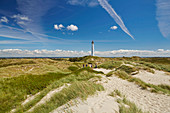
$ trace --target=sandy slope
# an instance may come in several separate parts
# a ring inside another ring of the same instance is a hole
[[[153,70],[156,72],[153,74],[143,70],[140,70],[139,73],[140,74],[134,75],[134,77],[139,78],[143,81],[147,83],[154,84],[154,85],[158,85],[163,84],[170,85],[170,76],[165,74],[165,72],[156,70]]]
[[[127,99],[134,103],[140,108],[144,111],[148,111],[152,113],[170,113],[170,96],[168,96],[161,94],[152,93],[148,91],[140,89],[136,84],[121,79],[114,76],[108,79],[104,77],[101,82],[103,85],[105,89],[105,91],[103,92],[98,92],[98,96],[97,94],[93,96],[88,97],[86,101],[83,102],[79,100],[81,102],[76,105],[74,105],[70,107],[66,107],[66,105],[64,105],[53,111],[53,113],[56,113],[66,111],[71,111],[75,113],[111,113],[118,112],[119,110],[118,105],[120,105],[116,102],[115,98],[108,96],[108,95],[116,89],[120,91],[121,93],[127,97]],[[98,69],[98,71],[104,71],[104,73],[108,73],[109,71],[110,70],[105,71],[104,69]]]

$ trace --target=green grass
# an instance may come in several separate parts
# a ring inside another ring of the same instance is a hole
[[[81,82],[76,82],[72,84],[72,85],[67,88],[65,88],[60,92],[56,93],[46,104],[42,105],[41,105],[38,107],[34,109],[33,113],[48,113],[60,106],[65,104],[71,100],[74,99],[78,98],[85,99],[89,96],[87,95],[92,95],[97,91],[101,91],[105,89],[101,86],[101,85],[93,83],[94,82],[83,81]]]
[[[122,96],[119,90],[115,90],[109,94],[109,96],[116,97],[116,96],[120,96],[121,97]]]
[[[85,68],[81,68],[75,71],[74,74],[77,75],[81,73],[79,72],[86,71],[97,74],[105,74],[101,71],[96,71],[89,67],[83,67]]]
[[[157,85],[159,86],[155,85],[146,83],[140,79],[138,78],[133,77],[127,74],[126,72],[122,71],[116,71],[115,74],[117,76],[120,78],[121,78],[130,82],[133,82],[139,86],[143,89],[146,89],[151,88],[151,92],[160,93],[161,92],[165,94],[170,94],[169,86],[165,85]]]
[[[138,63],[142,64],[151,68],[153,68],[157,70],[162,70],[168,72],[170,72],[170,65],[166,64],[159,64],[147,62],[142,61],[138,61]]]
[[[110,71],[110,72],[106,74],[106,77],[109,77],[113,75],[114,71]]]
[[[131,102],[124,97],[122,101],[119,101],[119,103],[124,103],[122,104],[120,105],[119,108],[119,113],[143,113],[141,109],[138,108],[135,104],[136,103]],[[123,105],[124,104],[128,105],[128,107],[126,107]]]
[[[123,63],[119,61],[108,61],[110,62],[106,62],[98,66],[98,68],[111,69],[113,69],[118,67]]]
[[[3,67],[5,67],[15,65],[29,64],[35,64],[37,63],[32,60],[28,59],[23,60],[22,58],[22,60],[14,59],[0,59],[0,68]]]
[[[75,71],[79,69],[77,66],[71,66],[67,68],[70,69],[68,70]]]
[[[71,84],[77,81],[87,81],[92,78],[96,78],[94,77],[100,78],[100,76],[96,76],[93,72],[94,71],[90,72],[86,70],[89,70],[86,68],[84,69],[79,69],[79,73],[80,74],[76,75],[73,73],[60,79],[56,81],[51,83],[47,88],[43,89],[40,93],[40,95],[39,95],[33,100],[29,102],[24,106],[18,106],[16,112],[16,113],[20,112],[24,112],[31,108],[31,106],[33,106],[44,97],[47,93],[53,89],[55,89],[61,86],[65,83],[69,83]]]
[[[0,107],[0,111],[5,112],[6,112],[10,110],[21,103],[26,97],[28,95],[33,95],[38,92],[44,89],[45,88],[54,81],[57,80],[61,79],[63,77],[68,76],[68,74],[58,73],[47,73],[49,74],[39,75],[23,75],[18,77],[8,78],[4,78],[0,80],[0,103],[1,103]]]
[[[119,67],[115,70],[119,70],[124,71],[129,74],[132,74],[134,72],[139,71],[137,68],[124,65],[123,65]]]

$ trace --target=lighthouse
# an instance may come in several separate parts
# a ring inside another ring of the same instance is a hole
[[[92,41],[91,50],[91,56],[94,56],[94,41]]]

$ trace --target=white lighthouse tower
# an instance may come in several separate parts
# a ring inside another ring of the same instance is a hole
[[[91,56],[94,56],[94,42],[92,40],[91,51]]]

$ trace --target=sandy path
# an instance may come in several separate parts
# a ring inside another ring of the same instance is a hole
[[[117,104],[113,97],[109,97],[108,95],[116,89],[120,91],[121,93],[127,97],[127,99],[134,103],[140,108],[144,111],[148,111],[152,113],[170,113],[170,96],[168,96],[161,94],[152,93],[148,91],[140,89],[136,84],[121,79],[116,77],[117,76],[112,76],[114,77],[109,77],[110,80],[102,79],[101,83],[102,83],[105,89],[105,91],[103,92],[99,92],[97,96],[97,94],[93,96],[88,97],[86,101],[82,102],[81,100],[80,103],[76,105],[74,105],[68,108],[64,107],[65,105],[60,107],[53,112],[53,113],[57,113],[62,111],[62,108],[64,108],[64,110],[70,110],[75,113],[111,113],[118,112],[118,102]],[[103,69],[98,69],[98,71],[103,71]],[[108,73],[108,69],[107,72],[103,72],[106,73]]]
[[[154,85],[158,85],[163,84],[170,85],[170,76],[165,74],[165,72],[156,70],[153,70],[156,72],[153,74],[143,70],[141,70],[140,69],[139,74],[135,75],[133,75],[134,77],[139,78],[143,81],[147,83],[154,84]]]

